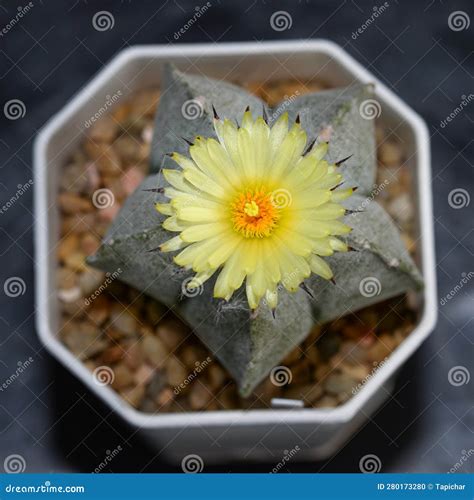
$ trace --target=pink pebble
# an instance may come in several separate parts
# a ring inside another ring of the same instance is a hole
[[[333,129],[331,125],[330,125],[321,129],[319,133],[319,137],[320,141],[328,142],[331,140],[332,132],[333,134]]]
[[[362,347],[369,347],[374,343],[375,339],[374,335],[371,333],[369,333],[361,338],[359,342],[359,345]]]
[[[100,219],[107,222],[111,222],[116,216],[119,210],[120,210],[120,205],[117,203],[115,201],[113,205],[99,210],[98,213]]]
[[[123,174],[121,180],[123,189],[126,195],[131,195],[136,189],[140,185],[144,178],[144,173],[136,167],[131,167]]]
[[[98,189],[100,185],[100,177],[97,166],[94,162],[91,162],[86,164],[86,173],[88,182],[89,190],[92,192]]]

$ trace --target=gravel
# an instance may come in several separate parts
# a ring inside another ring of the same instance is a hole
[[[315,326],[305,341],[286,357],[282,364],[289,370],[291,382],[280,387],[271,376],[261,384],[250,398],[242,399],[228,374],[188,328],[165,307],[116,280],[88,267],[84,259],[95,252],[108,225],[115,216],[128,195],[136,189],[147,172],[154,113],[159,96],[159,90],[151,89],[132,95],[87,131],[88,137],[66,162],[62,174],[58,196],[61,238],[57,250],[57,283],[63,323],[59,333],[64,344],[92,371],[99,366],[109,366],[114,372],[113,388],[132,406],[147,413],[267,408],[273,396],[303,400],[306,407],[333,408],[347,401],[410,333],[416,321],[413,302],[401,297],[381,303],[322,326]],[[401,229],[404,242],[411,253],[415,252],[413,195],[411,191],[411,176],[400,145],[380,124],[377,129],[379,169],[378,174],[377,198],[394,218]],[[252,82],[245,86],[272,104],[289,95],[326,88],[321,82],[311,82],[305,86],[298,82],[286,80],[261,86]],[[113,204],[104,208],[97,208],[92,201],[94,192],[100,188],[108,188],[114,195]]]

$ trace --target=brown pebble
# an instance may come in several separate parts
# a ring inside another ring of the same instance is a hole
[[[213,390],[217,390],[219,388],[223,386],[227,378],[227,375],[225,370],[215,363],[213,363],[206,368],[209,382],[210,386]]]
[[[149,322],[151,322],[153,326],[157,325],[164,317],[168,309],[162,304],[154,300],[149,299],[146,303],[145,310],[146,316]]]
[[[316,401],[313,403],[313,407],[320,408],[334,408],[338,405],[338,401],[335,397],[327,395],[325,395],[320,399]]]
[[[313,364],[318,365],[321,361],[321,357],[319,351],[315,345],[313,345],[306,349],[303,356],[310,360]]]
[[[180,360],[174,356],[170,355],[166,361],[166,375],[168,383],[171,387],[176,387],[183,383],[188,376],[188,372],[186,368]]]
[[[363,363],[367,361],[367,351],[364,347],[360,345],[360,341],[357,342],[353,341],[349,341],[345,340],[341,345],[341,348],[338,354],[340,360],[353,365],[357,365]]]
[[[118,123],[110,116],[105,116],[100,118],[90,129],[88,133],[91,138],[96,142],[104,142],[108,143],[112,142],[115,137],[118,133],[119,127]]]
[[[86,300],[91,300],[88,306],[87,311],[88,316],[91,322],[97,325],[102,325],[106,321],[109,316],[110,312],[110,303],[108,299],[104,295],[100,295],[92,300],[86,297]]]
[[[72,232],[77,233],[91,232],[95,233],[97,231],[96,222],[96,217],[94,213],[88,213],[86,214],[77,214],[70,216],[63,217],[61,220],[61,235],[65,236]]]
[[[79,320],[85,316],[84,312],[86,307],[84,301],[81,296],[78,300],[70,302],[63,301],[60,303],[62,312],[66,315],[73,316],[77,320]]]
[[[113,148],[116,155],[120,158],[126,163],[130,163],[140,161],[142,158],[140,152],[140,143],[134,138],[128,135],[121,135],[113,144]]]
[[[77,251],[79,244],[79,236],[75,233],[71,233],[66,236],[60,239],[58,243],[57,254],[58,257],[61,262],[64,262],[69,255]]]
[[[185,344],[182,349],[180,357],[185,364],[188,369],[193,370],[195,367],[196,363],[200,363],[205,357],[203,352],[198,350],[195,346],[191,345],[187,345]]]
[[[106,348],[107,343],[102,337],[99,329],[90,323],[88,322],[82,322],[70,321],[64,325],[60,331],[60,335],[64,342],[68,347],[78,358],[83,360],[97,354]]]
[[[205,409],[213,397],[212,393],[209,390],[205,385],[197,381],[192,386],[188,396],[190,405],[193,410],[201,410]]]
[[[87,176],[84,170],[83,165],[76,163],[72,163],[65,166],[61,173],[59,184],[61,190],[70,192],[75,193],[82,193],[86,192],[89,184]]]
[[[70,269],[65,267],[59,267],[57,270],[57,284],[58,288],[63,289],[68,289],[76,287],[78,279],[78,275]]]
[[[166,347],[160,339],[152,335],[148,335],[143,337],[140,343],[141,349],[145,358],[154,366],[157,368],[163,367],[167,361],[168,355],[168,351]]]
[[[155,368],[147,364],[142,364],[138,369],[133,376],[134,383],[137,385],[145,385],[149,383],[153,376],[155,372]]]
[[[164,376],[162,372],[155,371],[147,387],[146,392],[151,399],[156,400],[161,392],[166,386],[166,381]]]
[[[341,363],[339,366],[340,371],[348,376],[358,382],[362,381],[370,372],[370,367],[366,364],[359,364],[355,365],[347,363]]]
[[[392,166],[396,166],[402,164],[402,156],[401,149],[398,145],[391,141],[387,140],[381,144],[379,151],[381,160],[385,165]]]
[[[131,406],[135,407],[139,407],[140,404],[144,396],[145,392],[145,386],[137,386],[132,388],[121,391],[120,393],[124,400],[128,402]]]
[[[98,292],[101,285],[104,286],[105,273],[93,268],[88,267],[79,275],[79,279],[78,281],[83,295],[86,296],[90,295],[93,292]]]
[[[262,399],[268,406],[272,398],[276,397],[280,397],[282,392],[282,388],[276,385],[272,382],[271,378],[267,378],[254,390],[254,394],[258,395],[260,399]]]
[[[154,414],[157,410],[155,401],[149,398],[145,397],[142,399],[138,408],[141,411],[145,413],[150,413]]]
[[[180,344],[184,341],[187,330],[182,323],[173,318],[170,318],[158,324],[156,330],[156,334],[163,342],[168,348],[172,352],[176,350]]]
[[[170,405],[171,403],[174,399],[175,395],[172,389],[168,387],[166,387],[166,388],[162,390],[158,396],[155,401],[159,408],[157,408],[161,410]]]
[[[109,347],[101,354],[100,359],[103,364],[107,365],[111,365],[117,362],[122,360],[124,355],[124,349],[119,345],[114,345]]]
[[[113,384],[112,382],[112,387],[117,390],[123,389],[133,384],[133,374],[125,364],[118,364],[113,367],[114,377]]]
[[[385,343],[383,339],[377,339],[375,343],[371,346],[367,353],[368,360],[372,362],[376,361],[380,361],[384,359],[389,355],[392,350],[393,346],[392,342],[385,339]]]
[[[229,410],[237,407],[237,403],[238,399],[236,393],[236,389],[234,384],[228,384],[226,387],[217,393],[216,397],[218,405],[223,409]]]
[[[60,301],[64,303],[73,303],[81,299],[82,295],[81,290],[79,286],[76,286],[66,289],[58,288],[57,295]]]
[[[97,251],[100,246],[100,240],[93,233],[87,233],[83,235],[82,234],[80,242],[80,247],[83,253],[88,256],[93,255]]]
[[[395,219],[402,224],[405,224],[412,220],[413,220],[415,208],[414,207],[410,193],[405,192],[393,199],[388,205],[387,209],[390,215]]]
[[[87,266],[85,261],[86,257],[83,253],[79,251],[75,251],[65,256],[64,260],[65,266],[77,272],[82,272],[86,270]]]
[[[321,381],[326,378],[328,374],[332,371],[332,369],[329,363],[321,363],[316,367],[315,374],[315,378],[319,381]]]
[[[90,212],[94,209],[91,201],[75,193],[71,192],[63,192],[59,194],[58,201],[59,205],[64,214],[71,215],[75,214],[78,212]]]
[[[121,159],[114,149],[110,145],[102,143],[96,143],[90,140],[85,142],[84,147],[91,161],[94,161],[102,175],[120,175],[122,171],[122,164]]]
[[[127,366],[133,370],[137,369],[145,360],[145,354],[142,349],[141,342],[136,342],[134,341],[128,345],[124,345],[125,352],[123,358],[124,362]]]
[[[137,321],[131,313],[129,309],[124,308],[118,304],[114,304],[111,311],[110,316],[110,323],[113,328],[128,336],[136,334],[138,330],[138,326]]]
[[[322,382],[325,390],[329,393],[333,395],[346,394],[351,394],[353,388],[357,385],[354,379],[349,376],[345,373],[332,373]]]
[[[302,351],[300,347],[298,347],[294,349],[282,360],[281,364],[284,366],[292,365],[292,364],[297,362],[299,360],[300,356],[302,353]]]

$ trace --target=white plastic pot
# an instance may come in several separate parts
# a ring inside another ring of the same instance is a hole
[[[284,451],[299,446],[298,460],[306,458],[323,458],[336,451],[383,402],[390,394],[396,372],[431,332],[435,324],[437,311],[432,214],[429,136],[423,120],[400,99],[337,45],[325,40],[306,41],[262,42],[167,46],[137,46],[122,51],[58,113],[45,126],[38,135],[34,148],[36,232],[36,285],[37,327],[41,341],[51,353],[132,426],[147,434],[150,442],[158,447],[171,459],[181,460],[187,454],[198,454],[206,461],[234,459],[272,460]],[[55,276],[59,215],[56,202],[60,170],[66,158],[82,139],[86,121],[97,112],[109,96],[120,90],[123,96],[142,88],[159,85],[163,62],[174,62],[180,69],[230,80],[273,80],[296,77],[305,80],[316,76],[336,86],[345,86],[355,81],[375,83],[376,100],[381,104],[384,123],[396,131],[406,149],[409,166],[413,172],[418,238],[418,263],[422,270],[426,286],[420,297],[419,320],[414,330],[355,396],[336,409],[315,409],[224,411],[181,413],[145,414],[134,409],[109,387],[96,385],[91,372],[58,340],[59,312]]]

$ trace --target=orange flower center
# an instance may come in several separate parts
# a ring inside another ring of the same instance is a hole
[[[240,193],[236,199],[231,205],[232,220],[234,229],[247,238],[261,238],[269,236],[277,224],[279,217],[278,209],[273,205],[271,193],[267,193],[261,190],[249,190]]]

